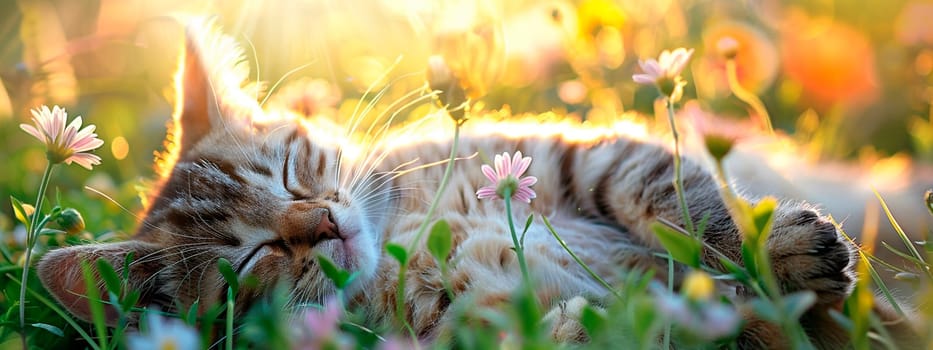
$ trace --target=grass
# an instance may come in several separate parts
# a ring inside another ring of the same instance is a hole
[[[152,108],[136,100],[76,106],[89,112],[86,121],[98,120],[102,135],[125,137],[133,148],[146,150],[128,158],[108,157],[92,173],[60,166],[53,178],[48,169],[42,177],[42,152],[18,130],[16,123],[0,123],[0,138],[10,141],[0,159],[9,169],[0,175],[0,189],[14,199],[0,217],[0,229],[3,233],[0,251],[0,349],[21,347],[44,348],[82,347],[103,350],[128,348],[134,339],[153,340],[126,326],[129,319],[149,320],[148,313],[166,316],[155,324],[141,323],[142,334],[155,334],[160,329],[172,329],[179,340],[190,331],[197,347],[233,349],[261,347],[271,341],[278,348],[310,344],[316,348],[441,347],[559,349],[571,347],[609,348],[624,344],[629,348],[652,349],[671,343],[688,348],[731,347],[739,331],[737,306],[709,294],[702,285],[723,280],[751,291],[751,313],[778,325],[796,349],[812,347],[797,319],[814,301],[813,293],[782,294],[774,277],[765,247],[776,204],[766,199],[753,206],[733,193],[721,161],[728,148],[713,150],[723,197],[745,237],[741,261],[731,261],[719,252],[724,270],[701,264],[700,254],[709,248],[700,240],[705,222],[693,223],[686,209],[679,163],[682,144],[677,130],[683,118],[675,114],[676,101],[665,99],[667,123],[649,117],[655,97],[652,89],[635,87],[628,79],[635,69],[634,59],[615,65],[599,62],[599,41],[573,37],[564,64],[538,86],[516,87],[482,80],[490,94],[477,101],[466,100],[461,84],[434,84],[449,91],[434,91],[440,102],[434,107],[407,102],[412,92],[401,85],[387,87],[372,98],[369,84],[361,95],[344,86],[346,101],[334,107],[336,120],[350,120],[367,130],[379,130],[360,115],[387,115],[413,118],[431,108],[450,108],[456,119],[455,141],[461,124],[469,122],[469,113],[498,113],[508,115],[508,108],[495,101],[505,101],[517,111],[551,111],[574,118],[591,118],[597,123],[601,114],[623,104],[637,112],[629,115],[659,134],[673,134],[676,166],[676,188],[684,218],[684,227],[662,221],[653,227],[666,251],[662,257],[690,268],[693,283],[681,293],[674,293],[674,280],[656,281],[657,271],[618,271],[622,283],[612,286],[590,270],[563,241],[546,217],[539,215],[553,237],[613,297],[582,309],[579,321],[590,339],[578,346],[552,342],[545,329],[541,307],[530,290],[523,254],[523,235],[513,221],[509,199],[505,215],[522,270],[523,287],[518,289],[511,303],[500,309],[476,308],[468,296],[453,296],[445,261],[450,251],[451,230],[444,221],[434,221],[434,211],[452,173],[459,143],[454,141],[442,181],[418,231],[441,268],[446,292],[452,301],[449,333],[442,345],[418,344],[404,304],[405,279],[399,278],[396,313],[392,327],[367,324],[361,310],[349,310],[341,303],[320,305],[298,316],[282,311],[288,294],[280,288],[269,292],[273,296],[248,310],[243,318],[233,318],[234,303],[240,282],[227,261],[217,265],[228,286],[225,300],[219,305],[196,305],[176,316],[135,306],[139,291],[128,290],[125,276],[118,276],[108,263],[82,263],[94,320],[88,323],[75,319],[54,301],[30,269],[37,257],[54,248],[127,238],[138,218],[120,204],[138,209],[137,197],[149,177],[150,150],[158,148],[158,133],[143,123],[119,125],[117,116],[148,114]],[[857,287],[840,312],[831,315],[851,335],[854,349],[897,348],[897,341],[870,312],[875,289],[902,315],[914,310],[896,298],[897,290],[888,284],[892,275],[912,282],[911,292],[933,290],[933,276],[929,264],[933,243],[915,240],[926,232],[905,232],[879,193],[877,198],[898,240],[878,244],[898,260],[879,258],[869,241],[860,249]],[[821,108],[822,121],[815,111],[795,119],[796,113],[809,109],[791,78],[782,76],[776,88],[759,92],[742,86],[738,59],[727,60],[725,80],[742,105],[728,98],[705,96],[689,82],[683,98],[701,101],[723,111],[751,109],[771,134],[773,114],[778,134],[796,124],[795,135],[800,152],[837,157],[852,156],[851,145],[859,142],[840,130],[842,107]],[[932,124],[919,117],[908,131],[918,161],[933,152],[928,140]],[[568,102],[557,96],[568,75],[587,87],[586,103]],[[385,251],[399,263],[399,276],[405,276],[413,246],[388,245]],[[355,276],[322,259],[321,263],[341,291]],[[88,227],[69,233],[57,220],[64,212],[78,213]],[[615,23],[593,14],[585,20],[604,21],[591,34],[604,38]],[[925,308],[917,311],[917,327],[929,334],[932,311]],[[120,317],[115,326],[104,322],[104,310],[114,310]],[[105,199],[83,189],[89,183],[94,192],[112,194],[114,199]],[[285,74],[275,85],[310,65],[303,64]],[[700,80],[707,72],[692,71],[691,80]],[[556,22],[566,15],[555,10],[551,15]],[[17,241],[16,232],[27,230],[26,239]],[[702,37],[682,38],[699,45]],[[37,203],[31,217],[26,203]],[[24,17],[37,15],[24,6]],[[530,217],[524,228],[537,224]],[[95,286],[105,286],[99,296]],[[673,277],[674,264],[667,272]]]

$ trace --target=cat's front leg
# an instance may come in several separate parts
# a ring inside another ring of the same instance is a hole
[[[685,220],[674,184],[675,174],[672,155],[660,146],[624,139],[576,148],[574,156],[563,158],[573,164],[562,168],[577,169],[574,178],[574,193],[587,193],[580,201],[581,207],[588,215],[606,217],[629,229],[635,239],[655,248],[661,248],[650,226],[662,219],[683,227],[691,226]],[[813,289],[820,298],[819,303],[837,302],[850,292],[853,280],[852,265],[853,247],[841,237],[834,225],[811,208],[803,205],[782,202],[777,209],[773,230],[767,245],[775,273],[784,292]],[[719,253],[740,265],[743,260],[741,254],[742,237],[721,197],[719,184],[707,169],[685,158],[682,164],[683,193],[688,207],[689,219],[693,225],[705,220],[703,238],[705,246],[714,249],[704,249],[702,260],[704,264],[723,270]]]
[[[833,305],[841,303],[852,290],[855,279],[854,267],[855,257],[855,247],[842,236],[830,220],[822,216],[814,209],[802,204],[782,203],[775,213],[772,229],[767,244],[773,272],[780,283],[783,292],[790,292],[802,290],[811,290],[817,294],[817,305]]]

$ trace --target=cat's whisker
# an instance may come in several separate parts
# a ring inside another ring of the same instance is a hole
[[[216,238],[220,239],[222,241],[236,239],[236,237],[234,237],[230,234],[220,231],[206,220],[202,217],[200,212],[195,212],[196,218],[198,221],[199,228],[203,228],[207,232],[214,234]],[[205,239],[204,237],[200,239]]]
[[[365,188],[366,182],[364,181],[363,183],[359,183],[355,182],[351,183],[347,186],[350,189],[351,197],[355,197],[356,192],[360,189]],[[415,157],[414,159],[404,162],[398,165],[386,173],[395,173],[400,169],[415,163],[420,159]],[[378,174],[379,177],[383,176],[382,174]],[[369,178],[373,175],[368,175]]]
[[[389,74],[399,63],[402,57],[400,55],[393,64],[389,67],[376,79],[371,84],[367,89],[365,93],[361,96],[360,101],[355,108],[351,115],[350,126],[347,131],[346,136],[350,136],[356,133],[356,129],[361,125],[364,118],[370,111],[374,109],[383,96],[385,95],[398,79],[394,79],[385,84],[372,98],[372,100],[367,102],[361,112],[359,107],[362,106],[363,102],[374,89],[376,85],[386,80]]]
[[[178,284],[178,288],[181,288],[190,273],[191,269],[187,265],[189,259],[211,252],[211,250],[204,249],[206,250],[191,255],[185,256],[184,253],[179,252],[182,257],[177,261],[171,264],[165,265],[159,270],[154,273],[141,282],[140,285],[145,285],[149,284],[152,280],[158,276],[164,271],[168,270],[176,265],[183,263],[186,267],[187,274],[181,280]],[[177,296],[177,289],[176,294]]]
[[[378,185],[380,186],[384,185],[389,182],[412,172],[427,168],[441,165],[445,164],[451,160],[448,159],[438,161],[421,165],[408,169],[396,170],[385,172],[377,176],[376,180],[384,177],[382,176],[390,175],[392,176],[387,176],[383,182]],[[459,157],[455,158],[455,161],[468,160],[473,158],[477,156],[479,152],[475,152],[469,156],[463,157]],[[409,162],[404,164],[410,164]]]
[[[360,113],[360,108],[363,104],[363,102],[376,87],[381,82],[385,79],[388,75],[398,64],[401,60],[400,56],[386,71],[371,83],[360,98],[352,113],[349,122],[351,126],[345,133],[345,137],[350,138],[355,132],[366,112]],[[334,185],[337,186],[340,184],[341,180],[340,172],[343,155],[342,148],[338,149],[336,169],[334,181]],[[381,90],[374,101],[367,103],[366,110],[371,110],[378,98],[388,90],[389,85],[385,85]]]
[[[301,288],[299,287],[295,289],[297,291],[290,294],[284,306],[285,309],[292,309],[300,302],[305,299],[308,293],[308,288]]]
[[[372,142],[372,146],[376,146],[388,132],[396,119],[403,111],[428,99],[433,98],[435,93],[420,96],[404,104],[399,107],[398,104],[413,96],[424,89],[417,89],[408,93],[388,106],[385,110],[395,110],[383,124],[375,135],[371,135],[376,123],[372,123],[366,134]],[[374,159],[372,151],[368,155],[359,165],[361,171],[357,172],[351,182],[352,183],[358,180],[358,178],[368,176],[385,158],[389,154],[391,149],[388,147],[379,147],[382,151]],[[383,116],[381,115],[377,120]]]
[[[196,281],[196,290],[205,290],[202,285],[204,281],[204,275],[208,270],[206,266],[213,263],[216,264],[215,260],[208,259],[198,264],[193,267],[187,265],[187,259],[182,259],[186,261],[185,266],[186,275],[180,280],[182,281],[176,289],[175,294],[178,294],[181,287],[185,285],[184,281],[189,280],[191,277],[193,271],[200,271],[200,273],[195,281]],[[217,279],[215,282],[219,285],[223,285],[223,281],[221,276],[217,273]]]
[[[371,166],[365,171],[366,177],[370,176],[375,169],[386,157],[396,150],[388,144],[384,144],[379,147],[370,147],[380,149],[381,151],[376,159],[372,160]],[[432,113],[424,116],[406,125],[395,132],[395,134],[402,136],[414,130],[418,130],[421,125],[436,115]],[[353,188],[359,186],[355,183],[352,183],[347,186]],[[387,142],[392,142],[391,140],[387,140]],[[409,164],[407,162],[402,164]],[[357,173],[364,173],[361,171]],[[359,166],[362,168],[362,164]],[[411,170],[417,170],[416,168]]]
[[[368,176],[373,170],[385,157],[389,151],[386,147],[376,147],[383,143],[383,138],[401,112],[432,97],[434,93],[411,99],[426,89],[419,87],[392,102],[377,116],[369,123],[369,127],[364,134],[359,136],[358,143],[368,149],[383,149],[381,153],[370,153],[361,161],[354,164],[352,174],[352,179],[338,176],[340,180],[338,186],[348,183],[347,187],[352,187],[362,177]],[[420,75],[420,72],[406,74],[392,80],[370,101],[362,112],[354,111],[353,125],[347,131],[348,138],[356,134],[356,129],[364,118],[377,104],[388,91],[390,87],[394,86],[398,81]],[[385,117],[389,111],[393,111],[387,120],[381,124],[376,122]],[[377,125],[382,125],[374,135],[373,131]],[[342,170],[338,163],[337,172]]]
[[[202,239],[199,237],[187,236],[169,231],[155,225],[148,223],[139,216],[131,211],[123,205],[116,201],[115,199],[99,190],[93,188],[89,186],[84,186],[85,189],[94,193],[100,196],[109,201],[120,209],[124,212],[134,217],[146,227],[158,230],[168,234],[175,235],[192,239]]]
[[[308,276],[302,276],[296,283],[293,293],[289,294],[288,298],[285,303],[284,308],[288,310],[292,310],[297,309],[300,305],[305,303],[309,300],[312,289],[310,288],[302,288],[300,282]]]
[[[418,189],[417,187],[412,187],[396,185],[388,186],[392,179],[388,178],[374,181],[372,183],[365,183],[358,187],[353,199],[365,204],[371,203],[371,199],[383,197],[386,202],[388,202],[400,199]],[[427,181],[416,181],[407,185],[427,184]],[[375,181],[381,181],[377,183]],[[375,206],[377,203],[373,203]]]
[[[212,246],[212,242],[195,242],[197,243],[177,244],[171,246],[162,248],[149,253],[132,261],[128,266],[133,266],[137,264],[145,263],[185,253],[185,251],[174,252],[170,254],[164,254],[168,251],[173,250],[189,249],[188,251],[194,250],[193,248],[200,246]]]
[[[388,190],[376,191],[365,194],[359,197],[359,201],[363,203],[368,203],[374,198],[384,197],[386,201],[392,201],[404,198],[404,194],[408,193],[411,190],[417,189],[413,187],[403,188]],[[370,208],[374,211],[384,214],[385,212],[384,210],[380,210],[380,208]],[[364,216],[369,214],[369,212],[365,212]],[[367,204],[363,206],[368,207]],[[375,203],[372,205],[376,205]]]
[[[290,70],[284,74],[270,87],[268,92],[264,98],[258,103],[260,107],[264,106],[265,104],[273,94],[276,89],[288,78],[293,74],[316,63],[315,61],[312,61],[301,65]]]
[[[250,39],[247,35],[240,35],[245,41],[250,49],[253,55],[254,63],[254,67],[256,75],[255,84],[259,85],[262,82],[261,77],[261,70],[258,53],[254,45]],[[259,100],[260,89],[257,88],[256,91],[255,100]],[[268,99],[268,93],[266,97]],[[262,106],[262,104],[259,105]]]
[[[288,130],[290,125],[284,124],[281,125],[277,126],[274,128],[267,131],[262,140],[261,144],[266,145],[272,144],[270,142],[270,138],[276,133],[284,130]],[[275,147],[272,148],[275,149]]]
[[[403,111],[427,98],[432,98],[439,93],[432,91],[427,94],[422,93],[427,90],[423,87],[416,88],[397,99],[384,108],[380,115],[373,119],[364,135],[369,136],[373,139],[378,139],[378,136],[384,135],[396,117]],[[377,121],[383,118],[389,111],[394,111],[387,120],[386,122],[381,124],[380,132],[375,135],[371,134],[378,124]],[[420,75],[415,73],[410,73],[401,76],[389,83],[386,88],[390,87],[398,81],[403,79]],[[403,102],[419,94],[423,95],[402,105]],[[378,99],[375,99],[371,104],[373,109]]]
[[[372,146],[378,141],[382,141],[384,136],[391,126],[396,117],[403,111],[427,98],[433,97],[437,94],[434,92],[409,100],[414,96],[422,93],[425,91],[424,87],[419,87],[410,91],[387,106],[380,115],[373,119],[369,126],[366,133],[362,135],[362,143],[369,142]],[[385,92],[398,81],[415,75],[413,72],[400,77],[387,84],[380,93],[369,102],[367,107],[360,119],[376,106]],[[376,122],[385,116],[389,111],[393,111],[387,121],[381,124]],[[347,130],[347,136],[350,137],[356,133],[356,124]],[[377,125],[381,125],[378,133],[372,134]],[[419,123],[425,118],[423,117],[413,123]],[[406,130],[411,127],[406,127],[400,130]],[[403,103],[403,107],[397,107]]]

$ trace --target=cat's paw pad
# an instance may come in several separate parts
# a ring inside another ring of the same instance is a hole
[[[797,209],[778,214],[774,222],[773,229],[768,241],[768,247],[774,271],[785,292],[804,290],[812,290],[818,294],[818,303],[836,303],[850,293],[855,279],[853,268],[855,255],[854,247],[838,231],[834,224],[813,210],[807,209]]]
[[[563,301],[549,311],[544,317],[545,324],[550,324],[550,333],[552,340],[561,343],[586,343],[590,339],[580,321],[583,310],[589,303],[585,298],[578,296],[569,300]]]

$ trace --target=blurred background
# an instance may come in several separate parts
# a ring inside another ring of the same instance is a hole
[[[689,127],[701,119],[718,132],[742,139],[729,168],[752,195],[774,193],[822,203],[854,233],[862,232],[865,222],[889,230],[871,189],[877,189],[890,203],[895,215],[915,238],[926,236],[930,222],[921,196],[933,183],[933,25],[933,2],[916,0],[829,1],[590,0],[568,1],[300,0],[207,1],[203,0],[0,0],[0,195],[32,200],[45,162],[42,147],[17,126],[28,121],[31,107],[57,104],[95,126],[106,145],[97,151],[104,161],[92,171],[60,166],[54,175],[50,194],[58,193],[64,205],[78,208],[85,216],[89,238],[119,237],[134,230],[143,200],[140,195],[154,176],[154,152],[160,151],[172,108],[172,78],[182,41],[184,17],[192,15],[212,15],[242,46],[252,71],[251,80],[264,81],[285,107],[346,121],[360,103],[375,105],[375,114],[425,87],[424,72],[429,54],[441,54],[470,87],[470,93],[485,110],[508,108],[515,114],[554,112],[594,123],[629,118],[660,134],[669,129],[655,89],[631,82],[640,58],[656,57],[661,50],[685,46],[696,50],[684,76],[688,83],[678,117]],[[727,36],[739,42],[736,64],[739,83],[761,98],[779,134],[763,138],[754,111],[732,93],[727,82],[725,59],[717,53],[716,42]],[[10,245],[21,245],[24,229],[16,226],[9,205],[0,206],[0,236]],[[430,110],[429,102],[406,107],[402,117],[415,118]],[[365,93],[369,88],[386,92],[378,102]],[[106,199],[85,186],[110,196]]]

